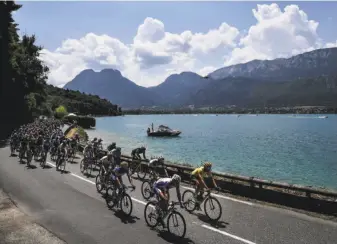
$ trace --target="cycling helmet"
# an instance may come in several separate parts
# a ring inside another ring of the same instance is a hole
[[[98,140],[97,139],[96,136],[93,140],[94,141]]]
[[[210,162],[205,162],[204,165],[205,168],[211,168],[212,167],[212,163]]]
[[[116,147],[117,152],[118,151],[121,151],[121,148],[120,147]]]
[[[204,165],[204,169],[206,172],[210,171],[212,167],[212,163],[210,162],[205,162]]]
[[[158,158],[159,161],[164,161],[164,157],[160,156]]]
[[[128,169],[128,163],[126,162],[122,162],[120,165],[120,167],[125,168],[123,169]]]
[[[102,140],[101,137],[98,141],[99,142],[103,141]]]
[[[175,174],[172,176],[172,182],[177,183],[175,184],[180,184],[181,180],[181,177],[179,175]]]

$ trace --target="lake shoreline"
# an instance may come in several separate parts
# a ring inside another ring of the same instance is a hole
[[[114,142],[122,148],[122,153],[129,156],[133,148],[145,145],[147,149],[147,157],[156,156],[163,156],[168,161],[175,164],[196,167],[206,160],[214,163],[214,171],[231,173],[231,174],[252,176],[275,181],[319,187],[330,189],[337,189],[337,181],[333,175],[337,169],[335,163],[337,143],[335,139],[337,135],[337,116],[330,116],[326,117],[319,115],[299,115],[294,117],[285,115],[268,115],[262,116],[247,115],[238,117],[234,115],[217,116],[213,115],[172,115],[129,115],[122,117],[113,117],[97,118],[97,126],[95,130],[85,130],[90,137],[102,138],[104,143],[104,149],[109,143]],[[146,130],[153,122],[155,126],[166,124],[173,129],[178,129],[182,131],[182,135],[177,138],[151,138],[146,136]]]

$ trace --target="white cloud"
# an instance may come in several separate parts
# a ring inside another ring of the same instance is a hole
[[[309,19],[306,13],[294,5],[287,5],[282,12],[277,4],[263,5],[251,10],[257,22],[247,30],[240,31],[235,27],[231,26],[224,22],[217,28],[213,28],[205,33],[193,33],[188,30],[181,33],[172,33],[165,31],[165,25],[160,20],[148,17],[139,26],[132,43],[128,44],[122,42],[116,38],[106,35],[97,35],[91,32],[79,39],[67,39],[54,51],[42,50],[42,58],[50,68],[49,83],[60,86],[71,80],[81,71],[88,68],[99,70],[106,68],[115,68],[120,70],[123,75],[140,85],[151,86],[159,84],[170,74],[185,71],[194,71],[204,76],[225,64],[228,65],[258,59],[271,59],[279,57],[285,57],[321,47],[328,47],[337,46],[337,42],[324,44],[317,34],[318,22]]]
[[[325,47],[328,48],[330,48],[337,47],[337,41],[334,43],[326,43]]]
[[[309,20],[307,14],[296,5],[289,5],[284,8],[283,12],[276,3],[268,5],[257,5],[257,8],[252,10],[253,14],[257,21],[255,25],[251,26],[247,34],[241,38],[239,44],[240,46],[234,49],[227,57],[225,64],[227,65],[250,61],[254,59],[272,59],[280,57],[286,57],[321,47],[321,40],[317,34],[318,22],[313,20]]]

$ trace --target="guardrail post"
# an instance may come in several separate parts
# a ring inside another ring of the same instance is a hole
[[[253,182],[254,178],[255,177],[250,177],[250,187],[254,188],[255,187],[254,180]]]

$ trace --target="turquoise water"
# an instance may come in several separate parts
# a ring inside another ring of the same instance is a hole
[[[167,160],[196,165],[200,165],[201,161],[208,160],[214,163],[214,170],[219,171],[292,183],[333,188],[337,189],[337,116],[331,115],[326,119],[319,118],[319,115],[301,115],[297,116],[287,115],[261,115],[257,116],[245,115],[238,117],[234,115],[147,115],[131,116],[97,118],[96,130],[88,130],[90,137],[97,136],[102,137],[105,143],[115,141],[122,149],[122,154],[130,154],[131,149],[143,145],[147,146],[147,156],[154,156],[163,155]],[[146,130],[153,121],[155,127],[163,123],[174,129],[182,130],[181,136],[177,138],[152,138],[146,136]]]

